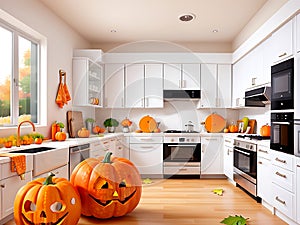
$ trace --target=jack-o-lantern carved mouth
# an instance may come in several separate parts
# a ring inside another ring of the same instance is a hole
[[[89,195],[94,201],[103,206],[106,206],[110,204],[111,202],[116,201],[121,202],[119,203],[124,204],[134,196],[136,192],[136,190],[133,192],[127,197],[122,201],[119,199],[112,199],[105,202],[106,203],[101,202],[101,201],[90,194]]]
[[[29,218],[28,220],[24,214],[22,214],[23,217],[26,221],[27,222],[32,225],[58,225],[62,224],[62,223],[68,214],[68,212],[60,218],[55,222],[39,223],[34,223],[29,220]]]

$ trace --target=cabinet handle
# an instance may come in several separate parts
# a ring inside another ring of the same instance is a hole
[[[185,88],[186,86],[186,80],[182,80],[181,83],[181,88]]]
[[[268,154],[268,151],[266,150],[262,150],[260,149],[257,151],[262,152]]]
[[[281,200],[277,195],[275,199],[282,204],[284,204],[285,206],[286,202],[282,200]]]
[[[179,85],[179,88],[181,88],[181,80],[178,80],[179,84],[178,82]]]
[[[181,168],[181,169],[178,170],[180,171],[187,171],[187,169],[185,169]]]
[[[286,178],[286,175],[282,174],[277,171],[275,174],[281,177]]]
[[[286,52],[282,53],[282,54],[278,56],[280,58],[286,56],[288,54]]]
[[[146,149],[150,149],[154,147],[152,146],[141,146],[141,148]]]
[[[219,139],[215,138],[205,138],[205,140],[210,141],[217,141]]]
[[[140,140],[154,140],[151,138],[140,138]]]
[[[226,141],[225,142],[230,143],[232,142],[228,140],[224,140]]]
[[[0,186],[1,188],[5,188],[5,184],[1,184]]]
[[[300,165],[297,165],[297,167],[300,167]]]
[[[275,160],[282,163],[286,164],[286,160],[282,160],[276,157]]]
[[[260,160],[258,163],[259,164],[263,164]]]

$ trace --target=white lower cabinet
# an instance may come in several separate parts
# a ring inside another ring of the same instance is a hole
[[[258,145],[257,156],[257,195],[264,201],[271,205],[273,198],[272,180],[270,175],[272,171],[270,149],[269,147],[261,145]]]
[[[223,168],[225,176],[232,181],[233,181],[233,166],[234,168],[233,161],[233,156],[234,158],[233,149],[233,144],[234,140],[235,139],[226,137],[224,138],[223,151]]]
[[[201,136],[201,176],[204,175],[223,175],[223,138],[224,137],[220,136],[210,135],[212,136]]]
[[[142,136],[144,137],[130,137],[130,159],[135,165],[139,171],[140,175],[152,175],[162,177],[163,173],[163,150],[162,137]]]
[[[2,225],[1,220],[7,217],[13,213],[15,196],[19,189],[28,182],[32,180],[32,176],[31,171],[25,173],[25,180],[21,180],[19,176],[17,175],[6,178],[0,181],[0,191],[1,197],[0,201],[1,201],[0,205],[1,209],[0,216],[0,225],[1,223]]]
[[[296,160],[296,217],[297,223],[299,223],[300,225],[300,158],[297,157]]]
[[[295,159],[293,155],[290,155],[276,151],[271,151],[271,164],[272,162],[271,170],[272,188],[273,192],[272,197],[273,199],[272,204],[275,209],[275,214],[281,217],[281,214],[291,220],[296,220],[296,204],[295,185],[296,187],[295,180]]]

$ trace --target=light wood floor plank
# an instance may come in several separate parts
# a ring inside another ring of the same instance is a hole
[[[241,190],[230,183],[226,180],[214,179],[189,179],[181,180],[177,179],[159,180],[153,180],[153,184],[143,185],[143,191],[141,200],[137,208],[131,213],[123,217],[105,220],[101,220],[85,217],[80,218],[79,225],[103,224],[116,225],[196,225],[209,225],[220,224],[221,220],[229,215],[241,215],[249,219],[247,225],[263,225],[267,224],[278,225],[282,225],[286,224],[276,216],[272,215],[268,210],[254,200]],[[223,196],[218,196],[211,191],[216,188],[221,188],[225,190]],[[10,222],[5,225],[14,225],[14,222]]]

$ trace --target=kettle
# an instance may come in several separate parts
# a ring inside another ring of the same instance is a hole
[[[192,122],[193,121],[188,121],[187,125],[186,123],[185,126],[185,131],[188,132],[193,132],[194,130],[194,126]]]

